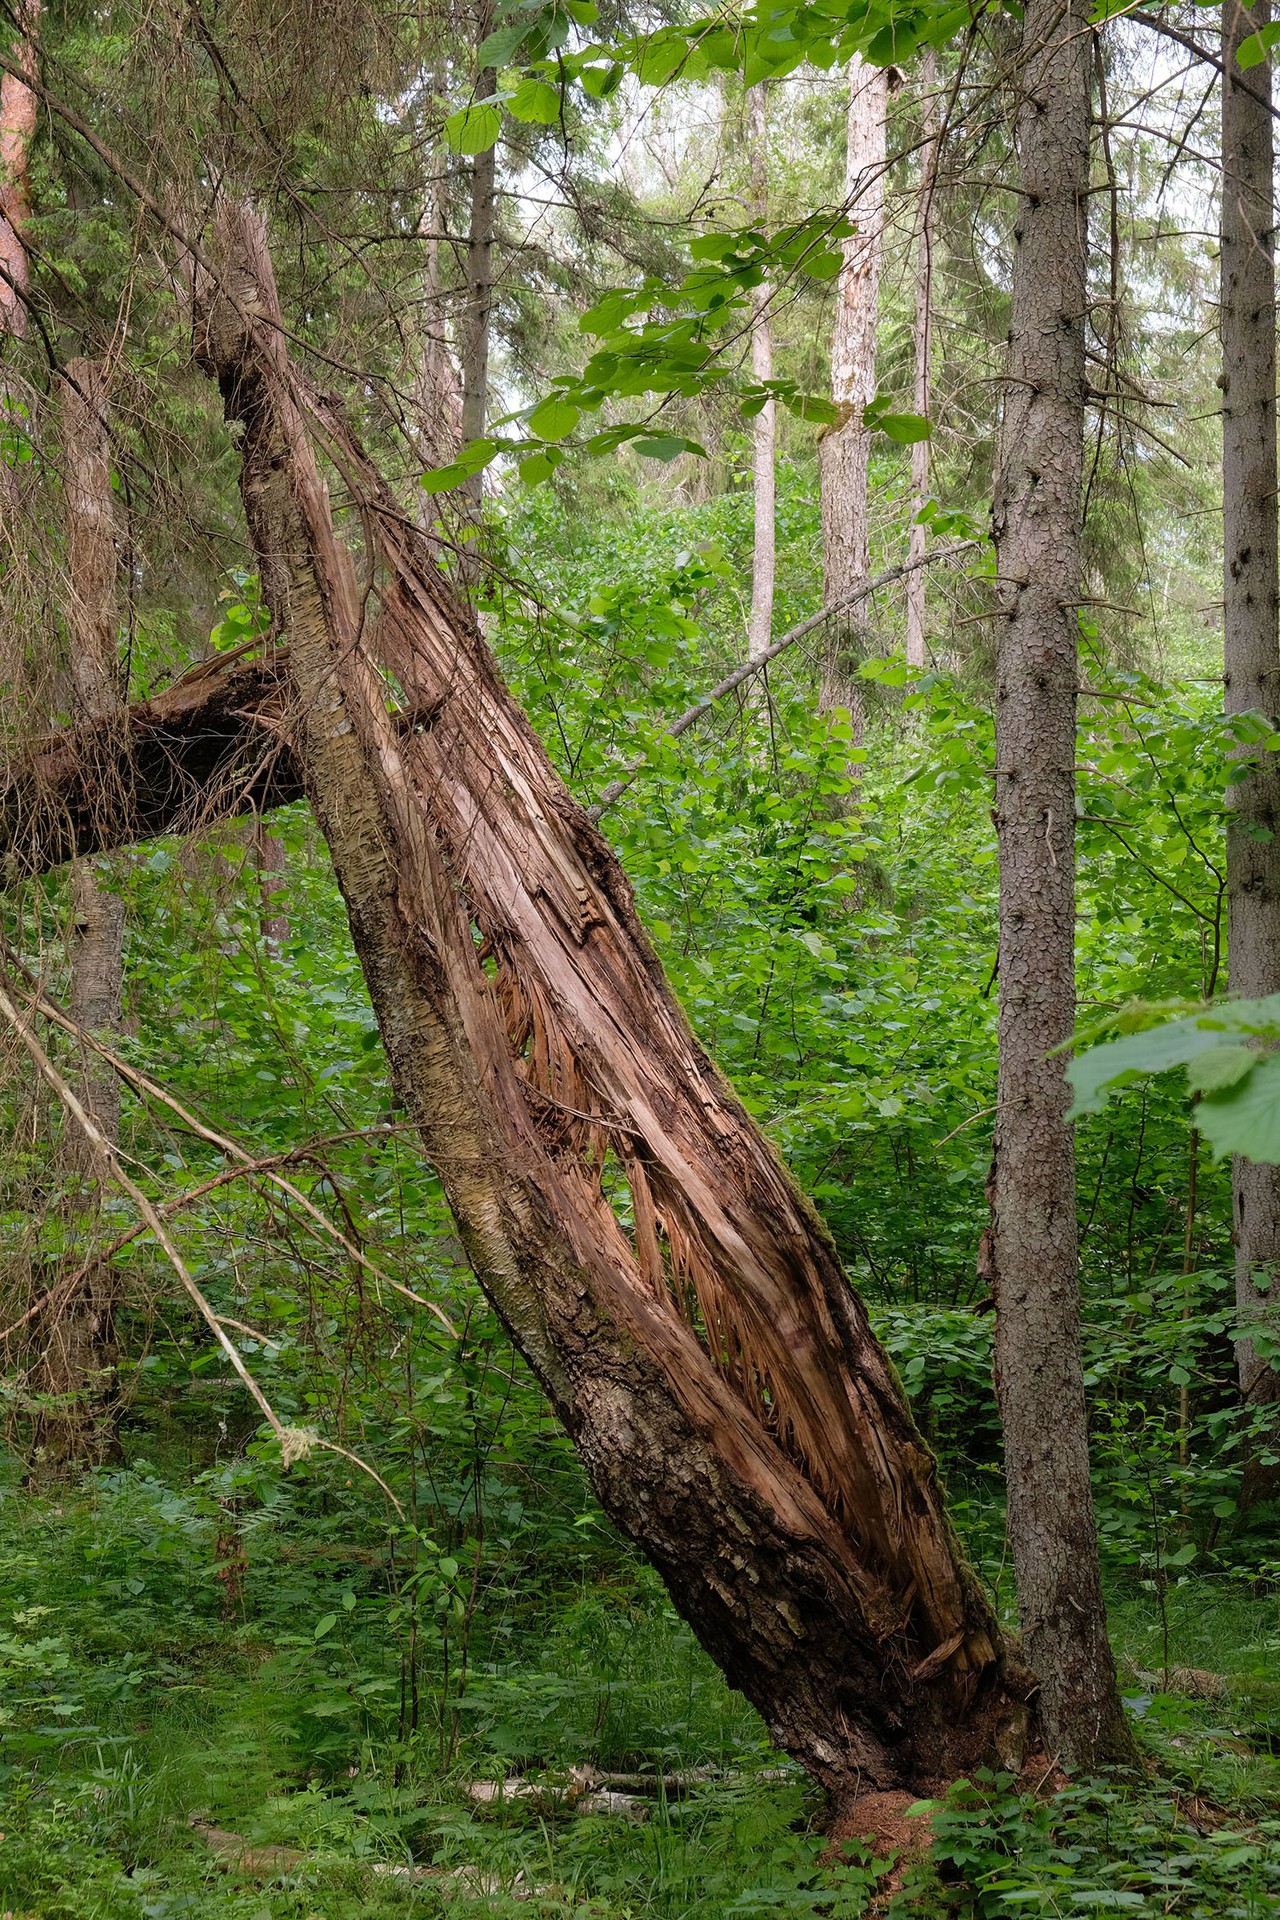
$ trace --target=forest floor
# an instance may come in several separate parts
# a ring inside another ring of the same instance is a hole
[[[1148,1758],[1147,1779],[1082,1782],[1048,1801],[1020,1794],[1008,1777],[978,1777],[934,1811],[935,1857],[890,1902],[872,1905],[885,1864],[851,1847],[841,1868],[824,1865],[819,1802],[803,1777],[770,1749],[759,1722],[696,1648],[651,1574],[610,1537],[549,1538],[467,1622],[414,1605],[389,1551],[353,1530],[350,1512],[281,1505],[230,1524],[198,1480],[138,1463],[50,1497],[9,1489],[0,1509],[0,1909],[15,1920],[419,1920],[441,1913],[708,1920],[753,1915],[1175,1915],[1231,1920],[1280,1913],[1280,1590],[1185,1578],[1160,1595],[1136,1585],[1113,1594],[1113,1625],[1128,1697]],[[603,1784],[627,1800],[592,1800],[593,1779],[572,1768],[640,1778]],[[507,1791],[477,1799],[473,1783],[502,1781]],[[454,1675],[441,1713],[440,1680]]]

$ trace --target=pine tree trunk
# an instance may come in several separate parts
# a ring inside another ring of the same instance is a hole
[[[117,571],[105,370],[97,361],[73,359],[60,382],[69,597],[67,609],[73,711],[80,722],[119,726],[125,704],[117,647]],[[41,1473],[105,1459],[114,1441],[116,1275],[110,1263],[94,1266],[52,1327],[35,1376],[40,1390],[55,1403],[38,1422],[35,1437]],[[122,899],[83,858],[72,866],[69,1013],[90,1033],[113,1033],[120,1028],[123,984],[124,916]],[[60,1160],[71,1184],[67,1203],[71,1232],[91,1230],[98,1203],[99,1173],[96,1157],[81,1131],[73,1127],[60,1142]],[[86,1048],[81,1048],[77,1092],[110,1141],[119,1137],[120,1097],[117,1076]]]
[[[605,1511],[645,1550],[709,1653],[761,1712],[773,1736],[841,1801],[870,1786],[923,1785],[1022,1741],[1024,1686],[950,1528],[932,1459],[819,1220],[689,1030],[637,919],[630,891],[610,848],[565,788],[499,678],[481,637],[336,411],[290,367],[263,231],[250,215],[224,210],[220,243],[238,299],[197,282],[196,347],[243,432],[243,493],[254,547],[277,557],[296,706],[294,742],[311,802],[330,848],[396,1086],[439,1173],[473,1268],[571,1433]],[[340,460],[344,488],[355,488],[379,590],[372,601],[335,529],[306,428],[311,418]],[[605,1169],[629,1186],[631,1227],[625,1227],[601,1185]],[[402,711],[388,711],[386,672],[404,692]]]
[[[1271,19],[1269,0],[1247,10],[1233,2],[1223,7],[1223,58],[1229,72],[1222,89],[1221,290],[1224,546],[1224,681],[1226,712],[1260,711],[1280,718],[1280,572],[1277,543],[1276,305],[1274,258],[1273,138],[1270,59],[1248,69],[1246,88],[1235,83],[1237,46]],[[1242,998],[1262,997],[1280,991],[1280,767],[1268,765],[1231,788],[1227,843],[1228,950],[1230,990]],[[1265,1325],[1272,1339],[1280,1337],[1280,1168],[1235,1157],[1232,1176],[1237,1313],[1240,1326]],[[1241,1393],[1251,1406],[1280,1404],[1280,1372],[1246,1335],[1235,1345]],[[1264,1470],[1255,1458],[1246,1469],[1246,1498],[1280,1491],[1280,1472]]]
[[[753,473],[754,519],[752,589],[748,633],[748,657],[753,657],[767,649],[772,638],[776,564],[775,505],[776,401],[770,396],[753,422]],[[763,229],[768,220],[768,84],[762,80],[748,91],[749,137],[754,217]],[[770,290],[767,283],[753,290],[753,315],[751,332],[752,370],[755,381],[765,382],[773,379],[773,348],[768,304]]]
[[[832,351],[832,396],[842,420],[821,438],[820,451],[825,604],[831,605],[853,593],[870,574],[868,468],[871,434],[863,425],[863,411],[876,392],[876,351],[883,240],[888,82],[886,71],[855,60],[851,63],[846,174],[846,211],[858,231],[843,243],[844,264],[838,281]],[[848,707],[860,733],[862,708],[856,669],[865,651],[865,618],[860,612],[829,624],[822,672],[821,701],[824,708]]]
[[[1024,17],[1017,128],[1019,182],[1009,358],[993,509],[1000,599],[996,672],[996,809],[999,850],[999,1054],[991,1242],[996,1307],[996,1381],[1004,1429],[1010,1538],[1025,1649],[1041,1681],[1041,1717],[1049,1749],[1067,1766],[1088,1768],[1125,1749],[1126,1737],[1106,1630],[1090,1481],[1087,1422],[1080,1343],[1075,1173],[1063,1055],[1052,1055],[1074,1028],[1074,759],[1085,383],[1086,231],[1090,109],[1090,39],[1084,0],[1030,0]]]
[[[914,357],[913,402],[915,413],[928,419],[931,400],[933,243],[933,203],[938,154],[939,128],[936,54],[930,47],[922,55],[920,81],[922,96],[922,133],[913,343]],[[923,564],[906,577],[906,656],[909,666],[923,668],[926,663],[926,578]],[[916,520],[929,498],[930,444],[927,439],[914,442],[911,449],[912,521],[909,537],[909,561],[922,562],[927,546],[926,528]]]

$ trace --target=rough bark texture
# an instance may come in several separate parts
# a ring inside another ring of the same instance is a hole
[[[748,656],[755,657],[769,646],[772,636],[776,565],[775,491],[776,403],[770,396],[753,422],[753,475],[754,517],[752,586],[748,633]],[[748,92],[751,176],[754,217],[764,227],[768,218],[768,84],[762,80]],[[767,283],[753,290],[753,314],[751,336],[753,378],[761,382],[773,379],[772,333],[768,307],[770,290]]]
[[[67,620],[73,712],[78,722],[119,729],[124,707],[124,686],[117,648],[117,565],[105,370],[93,360],[72,359],[59,383],[67,550]],[[93,1267],[52,1324],[36,1372],[36,1385],[52,1404],[39,1420],[34,1436],[43,1472],[105,1459],[114,1444],[116,1273],[110,1262]],[[122,1008],[124,952],[124,901],[84,858],[72,865],[68,1011],[83,1028],[94,1033],[118,1032]],[[66,1204],[72,1233],[90,1223],[97,1206],[100,1178],[97,1156],[79,1126],[66,1129],[58,1154],[71,1183]],[[85,1047],[78,1062],[77,1093],[111,1142],[119,1140],[120,1094],[116,1075]]]
[[[273,650],[261,664],[221,658],[202,664],[155,698],[133,703],[121,718],[91,723],[36,743],[28,755],[4,771],[0,786],[0,857],[4,882],[50,870],[77,855],[105,852],[165,833],[194,831],[204,822],[303,798],[302,781],[285,741],[288,717],[287,654]]]
[[[841,421],[820,442],[825,604],[831,605],[853,593],[869,574],[868,465],[871,438],[861,416],[876,392],[876,350],[883,240],[888,76],[884,69],[872,67],[855,58],[850,67],[846,193],[847,214],[858,230],[843,243],[844,263],[838,282],[832,350],[832,397],[841,413]],[[857,724],[861,709],[856,670],[863,646],[864,617],[862,612],[831,624],[823,659],[821,697],[824,707],[848,706]]]
[[[461,408],[461,436],[464,443],[484,435],[486,422],[488,398],[489,341],[493,302],[493,252],[496,211],[496,144],[473,159],[471,179],[471,207],[466,263],[466,285],[461,348],[462,397]],[[461,490],[476,508],[482,498],[483,474],[470,476]],[[496,73],[490,69],[480,75],[477,87],[478,97],[486,97],[496,89]]]
[[[1050,1056],[1074,1027],[1074,756],[1085,378],[1085,192],[1088,183],[1090,39],[1084,0],[1031,0],[1025,15],[1017,134],[1020,186],[1009,355],[993,513],[1000,595],[996,689],[996,808],[1000,858],[999,1057],[991,1242],[997,1310],[996,1381],[1004,1429],[1010,1538],[1025,1649],[1041,1683],[1041,1717],[1049,1749],[1067,1766],[1090,1766],[1114,1753],[1125,1739],[1101,1595],[1080,1345],[1075,1173],[1063,1055]]]
[[[915,413],[927,419],[931,402],[933,208],[939,132],[936,56],[931,47],[922,56],[920,79],[922,98],[922,134],[913,342],[914,356],[913,403]],[[923,564],[906,578],[906,658],[910,666],[923,667],[926,663],[926,579]],[[911,449],[912,521],[909,537],[909,560],[923,561],[927,543],[926,529],[915,520],[927,502],[930,471],[930,444],[927,439],[914,442]]]
[[[24,235],[31,216],[29,157],[37,120],[37,98],[34,90],[8,71],[0,82],[0,330],[22,339],[27,332],[28,316],[25,296],[29,283],[29,264]],[[14,52],[15,63],[29,74],[33,73],[42,7],[41,0],[18,0],[11,14],[18,36]]]
[[[774,1736],[840,1799],[864,1787],[932,1781],[1019,1737],[1025,1717],[990,1609],[959,1555],[929,1453],[820,1222],[690,1032],[635,915],[630,890],[607,844],[566,790],[498,677],[481,637],[337,413],[289,367],[261,228],[232,208],[221,217],[222,283],[196,287],[196,349],[243,429],[244,501],[264,580],[282,583],[305,788],[329,843],[394,1078],[442,1180],[473,1267],[571,1432],[605,1509],[648,1554],[710,1654],[761,1711]],[[334,526],[307,432],[310,419],[354,498],[379,592],[367,596]],[[607,1157],[628,1179],[633,1227],[625,1229],[601,1188]]]
[[[1247,89],[1235,83],[1237,45],[1271,20],[1270,4],[1265,0],[1250,10],[1231,3],[1223,8],[1223,56],[1229,74],[1223,85],[1221,260],[1224,548],[1224,682],[1227,713],[1257,710],[1280,717],[1280,572],[1277,543],[1276,304],[1274,253],[1273,136],[1270,59],[1247,70]],[[1280,992],[1280,768],[1266,766],[1231,789],[1227,845],[1229,987],[1238,996],[1252,998]],[[1236,1158],[1232,1168],[1237,1310],[1241,1324],[1264,1322],[1274,1337],[1280,1328],[1280,1168]],[[1280,1403],[1280,1372],[1244,1337],[1236,1346],[1241,1392],[1254,1405]],[[1256,1464],[1248,1476],[1250,1493],[1263,1492]]]

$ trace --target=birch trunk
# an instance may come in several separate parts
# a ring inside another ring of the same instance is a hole
[[[877,328],[883,241],[888,79],[886,71],[855,60],[851,63],[845,205],[857,231],[843,243],[844,264],[838,280],[832,351],[832,396],[842,420],[823,437],[820,447],[825,604],[831,604],[852,594],[869,575],[868,467],[871,435],[863,424],[863,409],[875,397]],[[821,701],[824,708],[849,707],[857,734],[861,724],[861,698],[855,670],[865,651],[865,618],[860,613],[830,623],[822,670]]]
[[[933,208],[939,137],[936,54],[931,47],[924,52],[921,63],[922,119],[921,174],[915,285],[913,410],[928,419],[931,402],[933,239]],[[921,564],[906,577],[906,660],[911,667],[923,668],[926,663],[926,569]],[[922,563],[927,545],[926,529],[916,521],[929,497],[930,441],[916,441],[911,447],[912,521],[909,537],[909,560]]]
[[[752,590],[748,632],[748,656],[754,658],[768,647],[772,638],[776,564],[775,464],[776,458],[776,402],[770,395],[753,421],[753,473],[754,519]],[[748,91],[751,176],[754,217],[763,228],[768,221],[768,83],[761,81]],[[753,378],[760,383],[773,379],[773,354],[767,282],[752,291],[753,313],[751,336]]]
[[[991,1241],[996,1307],[996,1382],[1004,1429],[1010,1539],[1024,1645],[1041,1682],[1041,1717],[1049,1749],[1067,1766],[1091,1768],[1127,1748],[1102,1600],[1080,1345],[1075,1169],[1063,1056],[1054,1053],[1074,1028],[1074,764],[1085,388],[1086,230],[1090,111],[1090,39],[1084,0],[1030,0],[1024,17],[1017,125],[1019,183],[1009,356],[993,507],[999,581],[995,794],[999,855],[999,1053]]]
[[[69,596],[67,610],[73,712],[79,722],[118,728],[125,705],[117,645],[117,568],[105,369],[93,360],[72,359],[60,383]],[[36,1438],[42,1472],[106,1458],[114,1441],[116,1275],[110,1263],[94,1266],[53,1325],[36,1374],[39,1387],[55,1404],[38,1422]],[[124,956],[124,900],[101,877],[90,860],[78,859],[72,865],[69,1013],[88,1032],[115,1033],[121,1021]],[[82,1229],[96,1212],[100,1175],[97,1158],[80,1129],[69,1129],[60,1146],[60,1159],[73,1184],[68,1208]],[[117,1076],[86,1048],[80,1050],[77,1093],[111,1142],[119,1138],[120,1096]]]
[[[228,208],[220,223],[226,287],[196,283],[196,344],[242,434],[244,500],[263,579],[278,583],[295,705],[292,732],[308,795],[328,841],[396,1085],[438,1170],[473,1267],[574,1439],[603,1507],[649,1556],[705,1647],[762,1714],[773,1736],[841,1801],[871,1786],[922,1785],[1022,1741],[1025,1686],[954,1540],[935,1473],[894,1374],[815,1214],[691,1033],[637,919],[630,891],[610,848],[563,785],[499,678],[481,637],[335,409],[290,367],[264,235],[250,215]],[[371,597],[334,528],[307,424],[314,421],[355,497],[379,591]],[[606,1162],[629,1183],[632,1226],[625,1229],[602,1187]],[[388,711],[387,673],[404,692],[400,711]]]
[[[1236,48],[1271,19],[1269,0],[1247,9],[1231,0],[1223,9],[1223,52],[1221,270],[1224,546],[1224,679],[1226,711],[1280,714],[1280,568],[1277,545],[1277,463],[1273,152],[1270,58],[1248,69],[1247,86],[1237,84]],[[1280,992],[1280,768],[1265,766],[1230,789],[1227,846],[1228,947],[1230,987],[1237,996],[1253,998]],[[1280,1333],[1280,1168],[1235,1158],[1232,1176],[1237,1315],[1240,1326],[1263,1325],[1274,1340]],[[1241,1393],[1253,1407],[1280,1403],[1280,1373],[1246,1335],[1235,1345]],[[1255,1459],[1246,1470],[1246,1494],[1252,1498],[1280,1487],[1280,1474],[1263,1472]]]

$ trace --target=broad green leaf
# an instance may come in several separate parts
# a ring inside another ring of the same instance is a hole
[[[445,140],[453,150],[464,155],[476,155],[486,151],[494,145],[499,136],[501,128],[501,113],[498,106],[488,103],[470,105],[449,116],[444,123]]]
[[[527,21],[498,28],[481,43],[476,55],[476,67],[481,70],[488,68],[503,68],[511,65],[515,55],[532,30],[533,22]]]
[[[534,409],[529,418],[530,429],[541,438],[548,441],[561,441],[573,432],[580,418],[580,409],[561,395],[553,394],[541,401]]]
[[[1195,1109],[1195,1121],[1216,1159],[1235,1153],[1253,1161],[1280,1165],[1280,1055],[1270,1053],[1258,1061],[1245,1079],[1221,1093],[1203,1098]]]
[[[313,1630],[313,1638],[317,1641],[327,1635],[335,1625],[338,1617],[336,1612],[329,1612],[320,1617]]]
[[[553,125],[560,117],[560,95],[556,88],[546,82],[530,76],[520,82],[513,93],[506,98],[505,105],[513,117],[523,122],[544,125]]]
[[[1267,58],[1269,51],[1280,42],[1280,21],[1263,26],[1259,31],[1243,40],[1237,49],[1237,62],[1241,68],[1247,70],[1261,64]]]
[[[1235,1044],[1222,1044],[1209,1049],[1187,1064],[1187,1081],[1192,1090],[1203,1094],[1218,1093],[1236,1085],[1259,1063],[1259,1054],[1245,1045]]]

